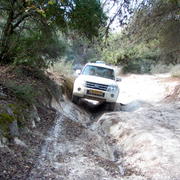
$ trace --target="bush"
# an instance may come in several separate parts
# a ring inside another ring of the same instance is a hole
[[[130,72],[131,73],[141,73],[139,74],[146,73],[150,73],[151,67],[151,66],[154,62],[153,60],[147,59],[134,59],[136,60],[127,61],[127,64],[123,66],[123,72],[126,73]]]
[[[50,71],[60,73],[58,74],[67,75],[65,76],[69,75],[69,76],[73,74],[73,70],[72,66],[73,66],[71,62],[65,62],[63,59],[62,61],[55,63],[50,69]]]
[[[10,115],[7,113],[0,113],[0,130],[3,136],[8,137],[10,137],[9,130],[9,125],[15,120],[14,116]]]
[[[33,104],[35,101],[35,96],[34,92],[35,92],[32,87],[31,85],[27,84],[20,85],[12,81],[9,81],[5,83],[6,88],[11,92],[12,92],[13,95],[19,99],[24,101],[28,104]]]
[[[173,65],[171,64],[168,65],[160,63],[159,64],[153,65],[151,65],[151,71],[149,71],[153,74],[164,73],[166,73],[170,72],[171,69]]]
[[[69,98],[71,99],[73,89],[74,79],[75,79],[73,75],[73,66],[71,62],[65,62],[63,59],[62,61],[55,63],[50,69],[51,72],[57,73],[61,75],[64,75],[63,80],[64,78],[64,84],[63,88],[64,87],[63,91],[65,92],[68,97]]]
[[[180,64],[175,65],[174,67],[172,67],[170,72],[173,77],[180,77]]]

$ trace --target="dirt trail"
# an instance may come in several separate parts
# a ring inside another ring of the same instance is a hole
[[[58,107],[59,111],[59,116],[57,119],[56,123],[49,133],[49,135],[45,141],[45,144],[42,148],[41,154],[39,160],[34,168],[30,174],[29,179],[71,179],[77,180],[82,179],[95,179],[104,178],[109,180],[119,176],[120,175],[119,168],[114,162],[114,158],[113,151],[108,144],[106,139],[102,138],[98,133],[89,128],[90,119],[90,115],[84,112],[71,103],[66,101],[67,102]]]
[[[119,84],[120,90],[120,94],[117,101],[119,103],[121,103],[125,106],[122,106],[120,110],[125,111],[131,112],[137,110],[142,107],[150,107],[157,104],[162,102],[165,97],[170,96],[174,93],[174,89],[179,85],[180,85],[180,79],[178,78],[171,78],[170,74],[166,74],[148,75],[136,75],[132,74],[121,78],[124,79]]]
[[[161,100],[178,84],[179,84],[179,82],[175,77],[174,80],[171,78],[170,79],[170,74],[158,74],[153,76],[151,75],[128,75],[128,76],[121,78],[123,79],[122,82],[119,83],[120,89],[121,91],[119,96],[118,101],[119,102],[126,104],[136,100],[147,101],[145,102],[155,103]]]
[[[149,179],[156,180],[164,179],[171,180],[180,180],[180,161],[177,159],[180,159],[180,148],[178,144],[180,144],[180,137],[179,133],[180,125],[179,121],[180,113],[180,102],[165,105],[163,109],[159,101],[167,95],[167,88],[173,89],[175,85],[180,81],[162,82],[166,76],[150,76],[146,75],[142,76],[132,75],[128,77],[124,77],[120,85],[121,91],[118,103],[126,104],[122,107],[117,107],[116,112],[104,113],[103,107],[99,107],[91,108],[92,111],[87,112],[82,109],[83,105],[78,107],[67,100],[60,104],[53,104],[59,113],[56,122],[49,133],[42,148],[41,153],[35,166],[29,174],[29,180],[43,179],[72,180],[131,180],[145,180]],[[102,116],[99,118],[93,119],[91,112],[97,117]],[[129,111],[132,112],[123,112],[118,110]]]

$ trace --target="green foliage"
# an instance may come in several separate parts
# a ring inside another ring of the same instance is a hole
[[[0,21],[0,36],[1,41],[0,48],[0,64],[6,64],[13,63],[17,65],[21,64],[25,65],[38,67],[41,68],[45,67],[46,68],[51,64],[52,64],[59,58],[64,55],[66,47],[65,43],[60,40],[59,36],[60,32],[70,36],[72,30],[77,33],[90,39],[91,40],[99,35],[99,28],[105,25],[106,18],[104,14],[99,1],[97,0],[85,1],[87,0],[67,0],[63,1],[47,0],[43,0],[39,1],[35,0],[31,0],[21,1],[22,0],[11,1],[1,0],[0,8],[2,17]]]
[[[158,46],[160,41],[156,40],[152,40],[147,42],[133,42],[133,39],[128,37],[125,32],[120,34],[115,34],[110,36],[107,42],[107,46],[101,51],[101,55],[103,60],[111,64],[116,64],[123,65],[124,67],[124,72],[145,73],[149,72],[150,70],[150,66],[158,61],[159,56],[160,52]]]
[[[24,66],[13,66],[12,71],[15,71],[13,72],[17,75],[17,79],[19,77],[23,77],[25,78],[30,77],[37,80],[44,81],[42,82],[46,81],[47,78],[43,70],[41,69]]]
[[[149,59],[134,59],[136,60],[128,61],[128,63],[124,65],[123,70],[124,73],[128,73],[128,72],[140,74],[143,73],[149,73],[151,72],[151,68],[154,63],[155,65],[155,62],[153,60]]]
[[[72,12],[70,16],[71,16],[72,21],[70,24],[74,30],[78,29],[78,30],[81,34],[85,34],[85,35],[87,38],[91,39],[95,36],[96,37],[98,37],[99,33],[99,29],[100,27],[105,25],[106,23],[106,19],[107,19],[101,7],[100,1],[96,0],[77,0],[75,1],[76,5],[75,8]],[[82,23],[79,23],[80,22]]]
[[[159,40],[160,38],[160,44],[161,52],[163,57],[163,61],[167,64],[171,63],[173,64],[180,63],[180,56],[179,52],[180,52],[180,18],[178,22],[178,20],[171,20],[164,23],[164,28],[161,30]]]
[[[26,114],[25,108],[26,110],[27,106],[24,104],[9,104],[9,107],[12,109],[14,117],[17,121],[18,127],[23,127],[25,123],[24,115],[25,116],[29,118],[29,114]]]
[[[24,117],[25,113],[24,109],[27,108],[25,105],[17,104],[8,104],[6,105],[0,105],[1,109],[0,118],[0,129],[2,133],[2,135],[8,138],[10,138],[10,134],[9,131],[10,131],[9,127],[11,123],[16,120],[17,122],[18,127],[23,127],[25,122]],[[9,109],[9,111],[6,110]],[[8,112],[11,111],[11,113]],[[27,117],[29,116],[28,114]]]
[[[132,19],[130,24],[128,26],[128,34],[137,42],[144,42],[156,39],[160,42],[159,43],[158,47],[160,51],[160,60],[167,64],[172,63],[174,64],[179,63],[179,58],[180,58],[179,54],[180,48],[180,27],[179,29],[180,23],[179,10],[180,4],[178,0],[150,0],[143,4],[141,4],[140,8],[137,10]]]
[[[33,31],[35,32],[26,33],[26,35],[20,39],[19,40],[20,44],[15,47],[14,52],[17,54],[14,60],[14,64],[17,65],[25,65],[33,67],[47,68],[49,65],[55,62],[57,58],[61,57],[64,53],[66,48],[65,44],[56,36],[51,35],[53,36],[48,37],[46,33]]]
[[[178,0],[151,0],[147,1],[143,1],[140,5],[136,10],[129,23],[123,30],[121,34],[111,35],[107,41],[106,46],[101,53],[102,58],[109,63],[120,64],[124,66],[124,71],[137,72],[149,72],[152,66],[161,62],[168,64],[175,64],[180,63],[180,30],[180,26],[179,9],[180,5]]]
[[[6,113],[2,113],[0,114],[0,118],[1,122],[0,120],[1,124],[3,121],[6,125],[6,122],[8,124],[13,122],[14,120],[14,116],[10,115]]]
[[[81,37],[78,35],[74,33],[75,34],[71,34],[71,38],[70,36],[68,46],[66,53],[64,54],[66,54],[64,59],[66,60],[64,61],[70,61],[74,64],[85,64],[87,62],[94,61],[99,58],[98,45],[97,40],[95,41],[94,39],[93,43],[86,38]]]
[[[25,102],[30,105],[34,103],[35,101],[35,96],[34,92],[35,92],[33,88],[30,84],[26,84],[20,85],[12,81],[9,81],[5,83],[5,85],[13,94],[14,95],[19,99]]]
[[[6,137],[9,137],[9,125],[15,120],[14,116],[10,115],[7,113],[0,113],[0,128],[2,132],[2,135]]]

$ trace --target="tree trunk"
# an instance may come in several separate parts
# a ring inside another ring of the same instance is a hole
[[[3,37],[2,40],[1,45],[2,49],[0,55],[0,63],[5,64],[7,64],[11,62],[12,60],[10,49],[10,44],[11,38],[14,32],[13,31],[13,20],[14,12],[13,8],[12,8],[9,13],[9,14],[6,25],[5,25],[2,37]],[[14,4],[15,3],[12,3],[12,7]]]

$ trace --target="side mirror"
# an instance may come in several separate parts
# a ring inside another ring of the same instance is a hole
[[[116,80],[117,82],[121,82],[123,80],[121,78],[117,77]]]
[[[81,71],[80,69],[77,69],[75,72],[77,76],[80,75]]]

